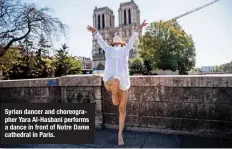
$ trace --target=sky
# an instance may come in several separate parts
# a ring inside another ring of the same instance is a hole
[[[218,65],[232,61],[232,0],[220,0],[220,1],[182,18],[178,19],[178,22],[187,33],[192,35],[196,50],[196,67]],[[63,38],[58,41],[54,41],[54,48],[59,49],[64,42],[68,45],[70,53],[74,56],[80,56],[91,57],[92,43],[92,36],[86,29],[87,24],[93,26],[93,10],[95,6],[100,7],[108,6],[114,11],[116,27],[118,24],[118,10],[120,3],[129,1],[131,0],[31,0],[26,2],[33,2],[42,7],[48,7],[52,9],[52,14],[60,19],[63,23],[67,24],[69,28],[67,37]],[[145,18],[148,23],[161,20],[167,20],[212,1],[213,0],[133,0],[137,4],[141,13],[141,23]]]

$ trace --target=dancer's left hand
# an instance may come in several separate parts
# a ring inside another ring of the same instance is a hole
[[[148,23],[147,24],[146,20],[144,20],[143,23],[138,26],[139,29],[141,29],[147,25]]]

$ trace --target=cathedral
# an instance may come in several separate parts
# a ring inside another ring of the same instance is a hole
[[[95,8],[93,12],[93,25],[98,31],[102,36],[105,41],[109,44],[110,44],[113,39],[115,35],[119,35],[123,37],[125,39],[124,40],[128,41],[132,34],[140,23],[140,11],[136,3],[132,0],[130,1],[125,3],[121,3],[118,10],[118,16],[119,22],[118,26],[115,26],[115,19],[114,12],[109,7]],[[105,61],[105,57],[104,52],[97,43],[93,36],[93,42],[92,40],[93,45],[92,50],[92,64],[93,70],[104,70]],[[137,41],[134,46],[134,47],[131,51],[130,55],[130,59],[135,58],[139,56],[138,49],[138,41]],[[142,33],[142,31],[139,32],[139,37],[141,37]]]

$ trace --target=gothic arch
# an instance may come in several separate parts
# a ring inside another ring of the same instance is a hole
[[[99,63],[97,66],[97,70],[104,70],[105,68],[103,64]]]
[[[128,12],[128,24],[131,24],[131,9],[129,9]]]
[[[112,16],[110,14],[110,27],[112,27]]]
[[[106,28],[105,27],[105,16],[106,15],[102,14],[102,29]]]
[[[101,28],[100,25],[101,24],[100,21],[100,15],[98,15],[97,20],[98,18],[97,24],[97,28],[100,29]]]
[[[127,25],[127,21],[126,19],[127,17],[127,13],[125,9],[124,11],[124,25]]]

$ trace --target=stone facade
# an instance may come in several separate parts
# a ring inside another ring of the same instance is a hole
[[[91,59],[86,57],[81,57],[81,56],[76,58],[80,59],[82,66],[82,68],[80,69],[84,70],[88,69],[92,69],[92,63]]]
[[[93,14],[93,25],[99,32],[107,43],[110,44],[113,39],[114,35],[119,35],[123,37],[127,42],[140,23],[140,11],[136,3],[132,0],[132,1],[124,3],[121,3],[119,8],[118,11],[119,20],[119,24],[116,28],[115,25],[115,17],[113,12],[109,7],[95,8]],[[105,61],[105,57],[104,52],[97,43],[95,39],[93,38],[92,56],[93,64],[93,69],[96,70],[104,70]],[[130,58],[134,58],[139,56],[138,51],[138,40],[137,40],[130,54]],[[140,37],[142,34],[142,30],[139,34]]]
[[[216,76],[147,76],[131,77],[131,87],[129,91],[127,109],[126,129],[131,130],[178,134],[188,134],[204,136],[225,137],[232,137],[232,75]],[[101,76],[89,75],[82,76],[76,75],[72,76],[66,76],[58,78],[46,79],[17,80],[11,81],[0,81],[0,102],[16,102],[20,103],[24,102],[35,103],[59,103],[63,102],[80,103],[96,103],[96,127],[99,128],[103,127],[118,128],[118,109],[112,105],[110,93],[106,91],[103,85]]]

